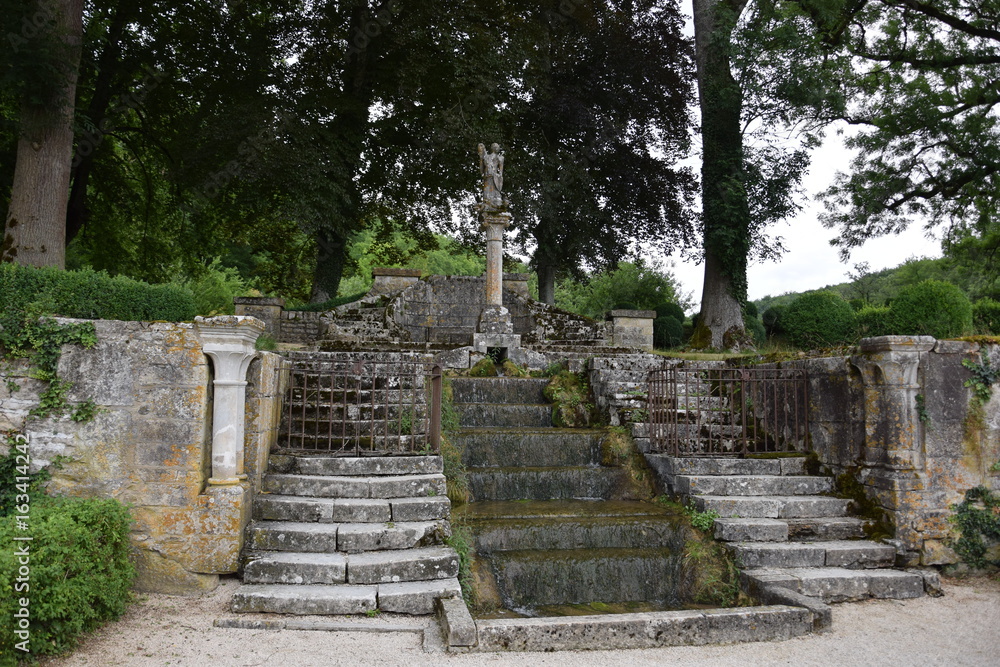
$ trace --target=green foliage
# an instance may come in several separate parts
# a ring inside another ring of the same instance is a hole
[[[856,319],[853,309],[842,297],[830,291],[820,291],[802,295],[789,305],[782,318],[783,325],[791,342],[802,349],[834,346],[850,342],[855,335]]]
[[[0,457],[0,518],[9,516],[13,513],[15,505],[22,504],[25,493],[30,498],[40,498],[44,496],[44,483],[49,480],[51,476],[48,468],[42,468],[34,472],[28,472],[28,451],[25,440],[18,440],[13,433],[8,433],[2,438],[7,449],[6,453]],[[27,482],[18,482],[16,477],[27,477]],[[19,495],[23,496],[18,500]]]
[[[456,551],[459,558],[459,573],[458,577],[464,600],[469,607],[476,607],[477,598],[472,571],[474,562],[474,539],[468,528],[453,520],[452,525],[452,534],[445,539],[445,543]]]
[[[783,317],[789,304],[784,304],[776,303],[763,312],[761,317],[763,325],[768,336],[782,335],[786,333],[783,321]]]
[[[128,509],[113,499],[48,498],[37,495],[32,498],[28,533],[18,529],[14,515],[0,519],[0,542],[7,546],[0,551],[0,587],[9,593],[0,596],[0,656],[9,658],[15,654],[14,615],[20,597],[30,597],[30,657],[60,653],[74,647],[81,633],[94,629],[105,621],[118,618],[126,609],[135,572],[129,557],[129,533],[131,518]],[[20,591],[15,587],[19,564],[13,548],[14,544],[29,544],[30,553],[30,590]],[[26,543],[14,542],[13,537],[29,534],[33,541]]]
[[[703,532],[708,533],[714,529],[714,521],[721,516],[713,510],[709,510],[704,512],[697,510],[693,503],[684,507],[684,512],[687,516],[694,527]]]
[[[972,326],[972,308],[968,298],[958,287],[949,283],[935,280],[927,280],[903,289],[891,302],[893,333],[903,335],[929,335],[939,339],[955,337],[970,331]]]
[[[962,359],[962,365],[973,374],[963,385],[973,390],[975,400],[982,406],[988,402],[992,395],[992,385],[1000,381],[1000,370],[992,368],[986,348],[981,351],[981,363],[977,363],[969,359]]]
[[[676,317],[679,310],[681,316],[679,320],[683,321],[683,307],[689,305],[689,297],[680,292],[680,287],[671,273],[639,263],[620,262],[615,270],[596,273],[583,281],[568,279],[559,282],[556,289],[555,300],[558,307],[595,319],[603,319],[606,313],[621,304],[629,304],[633,309],[652,310]]]
[[[973,325],[977,333],[982,334],[1000,334],[1000,302],[994,300],[989,298],[983,298],[972,304]]]
[[[472,377],[493,377],[497,376],[497,371],[495,362],[491,357],[486,356],[472,367],[469,371],[469,375]]]
[[[964,562],[975,568],[983,568],[989,565],[1000,565],[1000,558],[991,561],[986,558],[988,547],[987,541],[1000,542],[1000,496],[982,485],[966,491],[963,502],[951,507],[955,513],[950,519],[960,532],[960,538],[951,542],[952,546]]]
[[[683,322],[670,315],[657,317],[653,323],[654,334],[653,338],[655,347],[661,349],[667,349],[680,346],[684,341],[684,328],[682,323]]]
[[[543,391],[544,397],[553,404],[553,424],[558,427],[567,428],[578,428],[589,427],[593,419],[592,413],[594,406],[590,401],[590,387],[584,375],[567,371],[563,371],[553,377]]]
[[[277,348],[277,342],[271,334],[264,333],[259,336],[255,342],[255,349],[261,351],[275,351]]]
[[[3,328],[0,341],[6,346],[11,336],[16,336],[28,317],[36,318],[40,315],[57,315],[65,317],[88,319],[189,321],[195,316],[195,301],[189,289],[172,284],[152,285],[120,276],[113,277],[89,270],[73,271],[60,271],[50,267],[44,268],[25,267],[4,262],[0,267],[0,301],[3,305],[0,315],[0,324]]]
[[[346,296],[333,298],[327,301],[320,303],[304,305],[296,308],[289,308],[288,310],[304,311],[311,312],[324,312],[332,310],[339,306],[357,301],[364,297],[368,290]]]
[[[232,298],[245,295],[249,288],[237,269],[223,266],[219,258],[215,258],[207,267],[198,271],[195,278],[191,278],[180,283],[184,287],[190,290],[194,298],[196,315],[208,317],[219,315],[230,315],[235,312]]]
[[[930,422],[930,417],[926,407],[926,400],[924,394],[917,394],[915,397],[915,403],[919,421],[926,424]]]
[[[893,310],[889,307],[883,307],[866,305],[857,311],[857,325],[859,337],[872,337],[890,335],[895,331]]]

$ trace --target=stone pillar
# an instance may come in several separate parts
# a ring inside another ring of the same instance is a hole
[[[281,315],[286,302],[280,298],[266,297],[233,297],[235,315],[254,317],[264,322],[266,333],[276,340],[280,340]]]
[[[251,361],[256,356],[255,341],[265,329],[264,323],[256,318],[239,316],[223,316],[211,318],[196,317],[195,328],[202,343],[204,353],[212,359],[215,374],[213,408],[212,472],[209,485],[231,485],[239,483],[246,478],[244,471],[244,432],[246,389],[246,373]]]
[[[511,220],[511,213],[495,213],[481,212],[481,230],[486,231],[487,248],[485,303],[488,306],[502,306],[503,272],[503,235]]]
[[[407,269],[379,267],[372,269],[373,284],[367,295],[393,294],[404,290],[419,281],[422,272],[418,269]]]
[[[622,309],[609,311],[608,317],[613,323],[613,345],[620,347],[638,348],[649,350],[653,349],[654,344],[653,335],[653,322],[656,317],[656,312],[651,310],[633,310]]]

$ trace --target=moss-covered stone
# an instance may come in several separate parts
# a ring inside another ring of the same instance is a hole
[[[498,375],[496,366],[492,358],[487,356],[475,364],[469,371],[469,375],[472,377],[495,377]]]

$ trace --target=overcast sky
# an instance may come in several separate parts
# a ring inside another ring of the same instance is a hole
[[[752,264],[748,272],[748,291],[750,300],[792,292],[800,292],[846,281],[848,272],[853,270],[854,263],[869,262],[872,271],[898,266],[910,257],[941,257],[940,241],[926,237],[921,224],[914,224],[902,235],[873,239],[854,251],[847,263],[841,263],[837,249],[828,243],[835,235],[835,230],[825,228],[818,222],[818,215],[824,209],[814,196],[832,184],[836,171],[848,171],[850,153],[844,148],[838,136],[830,135],[822,147],[814,153],[810,170],[804,182],[809,197],[799,215],[788,224],[780,224],[772,228],[773,233],[784,238],[787,251],[779,261]],[[705,265],[684,261],[679,256],[666,258],[674,263],[672,271],[682,286],[683,291],[694,293],[694,310],[699,310]]]

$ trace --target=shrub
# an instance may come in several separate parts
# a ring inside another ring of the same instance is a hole
[[[330,311],[342,305],[355,302],[363,298],[367,293],[367,291],[346,296],[333,298],[325,302],[305,305],[297,308],[289,308],[288,310],[304,311],[311,312],[323,312]]]
[[[959,336],[971,330],[972,324],[972,307],[968,298],[961,289],[950,283],[934,280],[928,280],[903,288],[890,304],[892,315],[894,334],[903,335],[928,335],[939,339]]]
[[[973,324],[978,333],[985,334],[1000,334],[1000,303],[990,298],[983,298],[972,304],[972,310]]]
[[[857,323],[859,338],[892,335],[895,329],[893,313],[890,307],[864,306],[857,313]]]
[[[787,305],[778,304],[770,307],[761,315],[762,323],[768,336],[784,335],[785,331],[783,323],[783,318],[784,314],[787,309]]]
[[[664,302],[654,309],[657,315],[657,318],[669,316],[669,317],[673,317],[679,322],[683,323],[685,319],[684,309],[679,304],[671,302]]]
[[[0,322],[6,334],[18,331],[26,318],[46,314],[87,319],[189,321],[195,316],[195,303],[190,289],[173,284],[152,285],[121,276],[110,276],[105,273],[90,270],[64,271],[50,267],[36,268],[4,263],[0,265]]]
[[[655,319],[653,323],[654,335],[654,346],[661,349],[673,348],[681,345],[684,341],[684,329],[681,321],[672,316],[660,316]]]
[[[792,343],[801,348],[825,347],[847,343],[855,336],[856,318],[853,310],[847,302],[838,294],[828,291],[818,291],[800,296],[788,306],[782,317],[783,326]]]
[[[0,597],[0,657],[7,659],[27,656],[14,647],[22,639],[13,633],[17,628],[15,614],[20,608],[19,598],[28,598],[30,619],[30,656],[60,653],[74,646],[80,633],[93,629],[105,621],[117,618],[123,613],[130,598],[129,590],[136,573],[129,559],[129,512],[121,503],[111,499],[42,498],[33,498],[29,520],[30,542],[15,542],[13,538],[27,534],[17,528],[16,515],[0,519],[0,540],[5,546],[0,552],[0,586],[6,593]],[[11,545],[29,544],[29,581],[16,582],[21,564]],[[24,582],[30,587],[23,591]]]
[[[747,333],[751,335],[756,346],[763,345],[767,340],[767,334],[764,326],[759,318],[755,316],[751,317],[747,315],[744,322]]]

